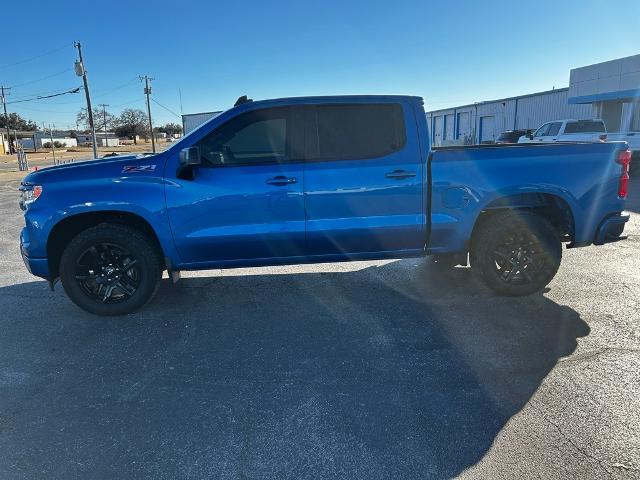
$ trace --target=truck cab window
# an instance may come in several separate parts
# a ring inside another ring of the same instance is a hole
[[[555,122],[550,124],[547,134],[549,136],[553,136],[557,135],[560,131],[562,124],[562,122]]]
[[[535,132],[534,137],[539,137],[546,136],[548,131],[551,124],[549,123],[545,124],[544,124]]]
[[[204,162],[212,166],[225,166],[273,163],[280,163],[286,161],[287,155],[287,135],[289,119],[289,108],[275,108],[248,112],[235,117],[216,129],[209,135],[199,142],[202,157]]]
[[[400,150],[404,147],[406,140],[406,134],[402,107],[398,104],[338,104],[316,105],[317,136],[317,153],[311,155],[312,159],[328,161],[335,160],[351,160],[383,157]]]

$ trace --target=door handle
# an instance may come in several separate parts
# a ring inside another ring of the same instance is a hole
[[[385,176],[385,177],[398,180],[413,177],[417,176],[416,175],[416,173],[411,171],[403,170],[398,169],[391,172],[388,172]]]
[[[297,182],[297,180],[295,177],[277,176],[266,180],[267,184],[279,186],[284,186],[289,184],[293,184]]]

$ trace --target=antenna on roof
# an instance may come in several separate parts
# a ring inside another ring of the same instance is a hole
[[[236,101],[234,105],[234,107],[236,107],[245,103],[252,102],[253,100],[248,98],[247,95],[242,95],[244,96],[240,96]]]

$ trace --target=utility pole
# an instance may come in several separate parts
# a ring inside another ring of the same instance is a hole
[[[89,124],[92,136],[93,152],[94,158],[98,158],[97,149],[97,143],[92,108],[86,70],[84,65],[80,42],[73,42],[78,51],[78,59],[75,63],[75,72],[77,76],[81,76],[83,80],[87,106]]]
[[[106,111],[106,107],[110,105],[107,104],[100,104],[97,106],[101,106],[103,110],[103,117],[104,135],[105,133],[104,142],[104,146],[106,147],[108,146],[107,137],[107,130]]]
[[[8,154],[12,154],[11,141],[10,137],[9,118],[7,111],[7,107],[6,96],[10,93],[10,89],[0,85],[1,98],[3,105],[6,125],[7,143],[9,150]]]
[[[141,81],[144,79],[145,83],[145,87],[144,92],[146,96],[146,101],[148,114],[149,126],[151,135],[152,145],[152,152],[156,154],[155,139],[153,129],[151,113],[150,106],[150,101],[151,89],[149,85],[149,81],[154,79],[149,77],[146,75],[143,77],[141,76],[139,77]]]
[[[52,150],[53,160],[54,165],[58,164],[57,163],[56,158],[55,147],[52,132],[52,128],[51,124],[49,124],[50,136],[50,141]]]
[[[181,115],[182,131],[182,135],[186,134],[185,133],[184,117],[183,108],[182,96],[181,89],[179,89],[180,110]]]

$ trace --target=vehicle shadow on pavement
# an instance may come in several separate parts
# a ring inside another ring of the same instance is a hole
[[[575,311],[540,295],[526,298],[498,298],[473,279],[469,269],[459,268],[444,273],[423,260],[405,260],[349,272],[262,274],[183,279],[175,286],[165,279],[155,300],[138,314],[112,319],[95,318],[75,308],[60,291],[49,293],[43,281],[0,288],[1,327],[0,428],[0,476],[197,478],[417,478],[451,478],[480,461],[510,418],[521,410],[559,359],[575,351],[577,338],[588,335],[590,329]]]

